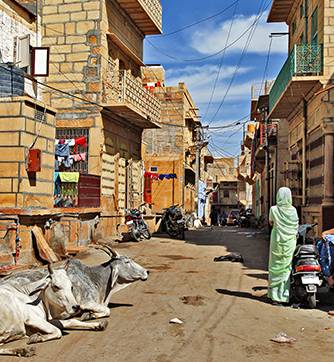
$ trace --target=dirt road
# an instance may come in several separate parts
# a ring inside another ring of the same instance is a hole
[[[334,293],[319,293],[319,302],[315,310],[273,306],[265,296],[267,284],[268,239],[262,234],[253,237],[238,233],[241,229],[215,227],[198,230],[189,230],[186,234],[186,241],[172,240],[165,235],[158,235],[147,241],[122,243],[115,246],[115,250],[130,257],[150,271],[147,282],[137,282],[113,296],[108,328],[105,332],[67,331],[60,340],[37,344],[37,356],[29,358],[31,362],[79,362],[97,361],[132,362],[168,362],[183,361],[187,362],[250,361],[286,361],[290,360],[311,361],[324,361],[334,357],[334,332],[325,329],[334,327],[334,319],[328,315],[328,311],[334,308]],[[214,262],[214,257],[225,255],[231,252],[238,252],[243,255],[244,263]],[[296,339],[295,343],[276,343],[271,341],[281,331]],[[0,356],[0,361],[18,361],[18,357]],[[7,344],[7,346],[24,346],[26,341],[22,340]],[[83,256],[83,261],[91,266],[92,256]],[[180,319],[184,324],[172,324],[168,322],[174,318]],[[100,262],[105,255],[98,252],[95,262]]]

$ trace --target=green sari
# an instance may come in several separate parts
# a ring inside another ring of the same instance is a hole
[[[277,205],[270,207],[269,220],[274,222],[271,234],[270,245],[269,263],[268,268],[269,272],[268,283],[268,291],[267,296],[275,302],[289,302],[290,276],[293,256],[296,245],[296,236],[298,229],[298,217],[296,209],[292,205],[292,197],[290,189],[286,187],[279,188],[277,195]]]

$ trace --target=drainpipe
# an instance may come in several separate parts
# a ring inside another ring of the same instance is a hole
[[[302,142],[302,205],[306,207],[306,149],[307,129],[307,102],[304,98],[303,101],[303,108],[304,128],[304,132]]]
[[[182,204],[184,205],[183,207],[184,212],[185,210],[185,175],[186,171],[185,167],[185,163],[183,163],[183,171],[182,186]]]
[[[304,28],[303,33],[304,43],[307,44],[308,42],[308,24],[307,7],[307,0],[303,0],[304,14]]]
[[[270,178],[269,169],[270,165],[269,152],[269,144],[268,119],[268,108],[265,108],[264,113],[266,128],[266,174],[267,194],[266,200],[267,204],[267,231],[269,236],[271,232],[271,228],[269,222],[270,199]]]
[[[274,177],[274,185],[273,200],[273,204],[277,205],[276,204],[277,186],[277,174],[278,168],[277,170],[278,158],[278,145],[277,139],[278,137],[276,135],[276,141],[275,156],[275,160]]]

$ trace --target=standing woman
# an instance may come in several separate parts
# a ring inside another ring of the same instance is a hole
[[[269,222],[272,227],[270,242],[269,264],[268,268],[269,272],[268,285],[268,291],[267,296],[272,299],[274,305],[280,305],[289,302],[290,276],[293,256],[296,245],[296,236],[298,229],[298,221],[299,221],[296,209],[292,204],[292,197],[290,189],[286,187],[283,187],[278,190],[277,197],[277,205],[271,207],[269,214]]]

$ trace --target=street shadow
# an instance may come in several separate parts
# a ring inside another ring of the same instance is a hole
[[[108,306],[111,310],[113,308],[126,307],[133,307],[133,304],[116,303],[109,303]]]
[[[258,279],[268,280],[268,275],[267,273],[264,273],[260,274],[244,274],[250,277],[252,277]]]
[[[226,289],[216,289],[216,291],[220,294],[236,297],[241,298],[245,298],[254,300],[269,304],[273,303],[272,302],[266,295],[260,296],[255,296],[250,293],[246,292],[235,291],[231,291]]]
[[[223,255],[218,255],[216,257],[225,256],[231,253],[237,253],[242,255],[244,267],[251,271],[255,269],[260,271],[267,272],[269,255],[269,238],[267,234],[259,234],[253,237],[247,237],[248,232],[261,231],[258,229],[235,228],[230,226],[224,227],[214,226],[213,228],[209,227],[206,227],[202,229],[191,229],[186,232],[186,243],[193,244],[200,246],[222,246],[226,248],[226,253]],[[225,263],[229,261],[224,261]]]

